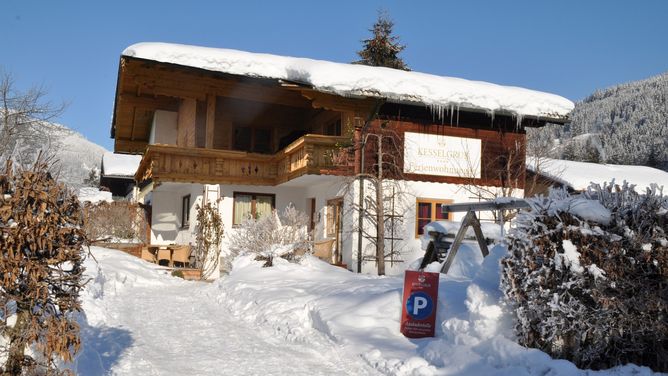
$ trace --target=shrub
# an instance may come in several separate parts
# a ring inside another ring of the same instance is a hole
[[[196,263],[196,267],[201,270],[201,279],[208,279],[217,274],[217,270],[219,266],[221,250],[221,244],[224,228],[218,207],[218,203],[213,204],[209,202],[203,205],[197,205],[197,213],[195,234],[196,240],[195,257]]]
[[[630,362],[651,367],[657,371],[668,371],[668,199],[655,187],[637,195],[632,186],[625,184],[621,187],[615,185],[593,186],[580,197],[571,197],[564,191],[553,192],[549,197],[532,200],[532,210],[518,215],[515,230],[509,234],[509,256],[503,260],[502,288],[507,301],[515,310],[517,320],[515,330],[521,345],[538,348],[558,358],[565,358],[584,368],[603,369]]]
[[[182,271],[180,270],[174,270],[171,272],[171,276],[176,277],[183,279],[184,279],[184,275]]]
[[[4,175],[0,175],[0,251],[3,255],[0,259],[0,331],[4,340],[0,350],[6,358],[0,373],[14,375],[38,372],[53,373],[57,368],[58,359],[70,362],[80,347],[79,327],[71,315],[80,310],[79,294],[84,284],[82,279],[84,254],[83,249],[86,238],[82,229],[83,214],[77,198],[48,174],[46,162],[38,160],[30,170],[20,170],[15,174],[8,162]],[[38,354],[40,358],[29,355],[29,350]]]
[[[259,219],[250,219],[242,223],[230,237],[229,246],[234,255],[241,253],[250,253],[256,255],[256,259],[265,261],[265,266],[273,266],[273,257],[281,257],[291,261],[298,261],[302,255],[310,249],[310,242],[308,232],[308,217],[303,213],[295,209],[293,205],[288,205],[280,215],[274,210],[272,214]]]

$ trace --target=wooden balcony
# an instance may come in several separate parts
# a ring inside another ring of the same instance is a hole
[[[353,173],[351,168],[334,164],[332,156],[342,143],[349,141],[348,137],[340,137],[308,134],[302,137],[274,155],[258,154],[238,151],[197,148],[188,148],[170,145],[148,145],[134,179],[140,183],[145,181],[162,182],[180,182],[212,184],[277,185],[306,174],[323,175],[344,175]]]

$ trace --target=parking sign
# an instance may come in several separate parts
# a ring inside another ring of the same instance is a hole
[[[439,273],[435,273],[416,271],[406,271],[405,275],[403,297],[401,325],[401,332],[407,337],[412,338],[433,337],[435,328],[436,310],[438,295]]]

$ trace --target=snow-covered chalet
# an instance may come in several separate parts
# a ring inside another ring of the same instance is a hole
[[[134,178],[140,187],[139,200],[151,206],[151,244],[193,244],[196,203],[218,199],[227,234],[248,217],[260,217],[292,205],[309,216],[311,233],[315,243],[331,247],[332,263],[345,264],[349,270],[375,271],[374,247],[367,237],[374,229],[358,229],[359,175],[378,173],[378,146],[386,145],[381,166],[394,174],[387,179],[401,182],[401,187],[386,185],[386,249],[395,251],[388,255],[387,270],[390,274],[406,268],[401,263],[420,251],[419,238],[426,223],[443,218],[440,208],[445,203],[471,201],[474,196],[466,187],[475,186],[492,191],[512,186],[520,195],[524,184],[525,128],[566,122],[574,103],[560,96],[520,88],[392,69],[195,46],[160,43],[139,43],[126,48],[120,59],[111,132],[116,153],[139,154],[143,156]],[[367,197],[373,191],[371,185],[364,190]]]

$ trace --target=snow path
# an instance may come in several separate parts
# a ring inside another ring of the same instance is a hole
[[[379,374],[360,358],[343,357],[334,343],[324,338],[310,337],[308,342],[290,342],[277,336],[268,328],[251,324],[233,315],[225,305],[217,302],[215,286],[197,282],[187,282],[170,276],[148,264],[143,268],[133,260],[123,260],[128,256],[108,253],[96,254],[103,272],[97,276],[92,287],[93,293],[84,298],[84,308],[87,313],[88,323],[83,325],[84,350],[77,361],[76,370],[81,375],[105,374],[124,375],[329,375],[340,374],[371,375]],[[98,334],[107,332],[126,333],[103,338]],[[94,264],[88,266],[90,275]]]

